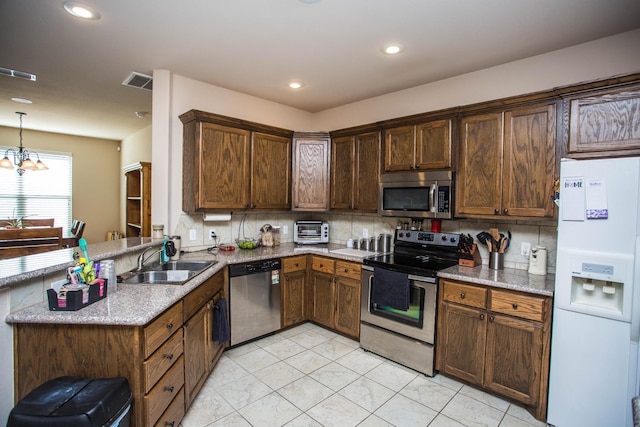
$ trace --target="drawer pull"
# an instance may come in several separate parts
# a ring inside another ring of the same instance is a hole
[[[495,316],[491,315],[490,317],[489,315],[489,321],[492,322],[495,320]]]
[[[322,264],[319,265],[321,269],[322,268],[325,266]]]
[[[170,323],[166,325],[166,327],[169,331],[170,330],[172,329],[174,325],[173,323]]]
[[[171,394],[173,392],[175,388],[173,387],[175,386],[167,386],[166,389],[167,392],[168,390]]]
[[[485,314],[480,314],[480,320],[484,320],[485,316]]]
[[[465,297],[465,293],[461,293],[460,296],[461,299],[464,299]]]
[[[164,356],[166,357],[165,358],[169,360],[172,360],[174,356],[173,354],[168,354]]]
[[[175,421],[170,421],[172,422],[167,422],[164,424],[168,427],[174,427],[175,425]]]
[[[515,311],[518,307],[518,304],[517,303],[513,303],[512,306]]]
[[[348,267],[347,269],[346,267],[344,270],[345,273],[348,273],[349,271]]]
[[[299,267],[299,263],[295,263],[294,265],[295,267]]]

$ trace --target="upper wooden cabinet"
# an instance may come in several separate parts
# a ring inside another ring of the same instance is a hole
[[[151,163],[145,162],[138,162],[124,168],[126,195],[125,203],[126,215],[126,237],[151,237]]]
[[[289,209],[291,205],[290,201],[291,175],[291,149],[292,143],[291,139],[262,133],[253,133],[251,152],[251,207],[258,209]]]
[[[414,126],[405,126],[385,130],[384,163],[384,172],[405,171],[435,169],[447,169],[451,167],[451,150],[452,132],[451,119],[432,121]]]
[[[513,218],[553,218],[555,212],[551,198],[556,177],[556,112],[556,104],[544,104],[513,109],[509,111],[476,115],[462,118],[460,128],[460,155],[458,168],[456,194],[456,216],[486,218],[499,216]]]
[[[568,99],[570,111],[569,116],[569,141],[568,152],[572,154],[590,153],[591,156],[601,156],[615,153],[622,154],[631,150],[635,150],[633,154],[640,152],[640,88],[636,87],[612,91],[602,92],[588,96]]]
[[[292,211],[326,211],[329,207],[329,174],[330,138],[328,133],[295,133],[293,141],[293,158]]]
[[[192,110],[180,116],[183,123],[183,211],[190,213],[212,209],[290,209],[291,168],[291,131],[203,112]]]
[[[361,135],[349,136],[332,139],[331,160],[331,202],[330,206],[332,210],[354,210],[368,212],[377,212],[378,190],[377,185],[379,177],[380,163],[380,132],[370,132]]]

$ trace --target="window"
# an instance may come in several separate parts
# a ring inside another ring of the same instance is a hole
[[[4,225],[6,220],[23,217],[27,223],[29,218],[36,219],[55,218],[54,226],[63,227],[63,233],[70,229],[72,217],[72,154],[58,153],[48,153],[37,150],[40,160],[46,164],[49,169],[44,171],[27,171],[21,176],[14,170],[0,169],[0,224]],[[2,158],[9,147],[0,147]],[[8,157],[13,161],[12,155]]]

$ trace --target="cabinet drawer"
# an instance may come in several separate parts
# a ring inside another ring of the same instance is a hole
[[[176,397],[166,410],[158,420],[155,425],[155,427],[166,427],[170,426],[177,427],[179,426],[181,421],[185,414],[184,399],[184,388],[182,388]]]
[[[146,327],[144,329],[144,358],[147,358],[158,348],[177,330],[182,326],[183,308],[182,302],[178,302],[172,307],[166,311]]]
[[[341,261],[335,261],[335,275],[352,279],[356,280],[360,280],[361,276],[361,265],[356,263]]]
[[[179,393],[182,389],[184,384],[184,363],[182,355],[170,369],[144,398],[145,418],[147,421],[144,425],[154,425],[167,408],[171,402]]]
[[[487,289],[469,285],[454,282],[444,281],[444,289],[443,298],[444,300],[461,304],[468,306],[486,309],[486,303]]]
[[[286,273],[297,271],[301,271],[306,270],[306,264],[307,256],[297,256],[282,259],[283,272]]]
[[[330,274],[334,274],[335,266],[335,261],[326,258],[318,257],[313,257],[312,264],[312,268],[314,271],[318,271]]]
[[[545,298],[527,295],[516,294],[508,291],[491,290],[491,305],[490,310],[492,311],[536,321],[543,321],[544,317]]]
[[[181,328],[172,335],[170,339],[166,342],[148,359],[143,364],[143,369],[145,392],[146,394],[155,384],[176,361],[183,353],[183,334]]]
[[[184,299],[184,323],[203,306],[211,297],[215,293],[214,286],[215,282],[212,277],[188,294]]]

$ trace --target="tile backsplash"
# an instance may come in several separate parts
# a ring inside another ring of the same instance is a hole
[[[248,237],[259,237],[261,227],[265,224],[281,227],[280,240],[284,243],[293,243],[293,225],[296,220],[311,219],[327,221],[330,225],[330,243],[345,244],[349,238],[357,239],[363,237],[363,230],[367,230],[369,237],[376,236],[381,233],[394,233],[398,220],[411,222],[409,218],[383,217],[375,214],[309,213],[287,212],[276,212],[272,213],[246,213],[243,230],[239,230],[244,213],[232,213],[230,221],[205,222],[202,215],[194,215],[182,214],[176,228],[172,234],[181,236],[183,250],[189,251],[200,250],[214,245],[216,241],[209,239],[209,233],[212,228],[218,237],[218,243],[234,243],[239,234]],[[504,267],[527,270],[529,258],[520,254],[521,243],[530,243],[532,247],[538,245],[545,246],[548,251],[547,271],[554,274],[557,239],[557,228],[555,224],[544,225],[520,223],[497,223],[487,221],[456,219],[442,221],[442,232],[470,234],[477,241],[476,235],[481,231],[486,231],[495,226],[502,232],[510,231],[512,235],[511,243],[505,254]],[[489,256],[486,246],[479,244],[483,263],[487,265]],[[195,232],[195,240],[190,240],[190,233]],[[286,227],[288,234],[284,233]]]

